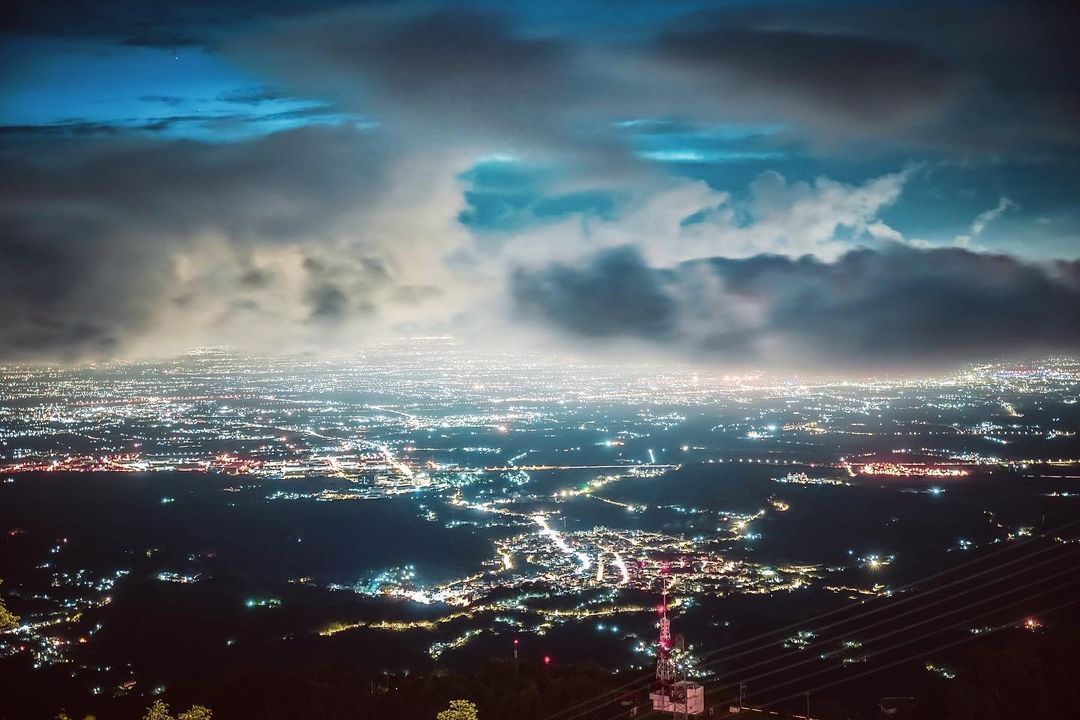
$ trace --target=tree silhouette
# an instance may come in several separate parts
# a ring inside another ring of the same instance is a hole
[[[8,610],[0,599],[0,631],[8,630],[17,627],[19,624],[19,617]]]
[[[435,720],[478,720],[478,713],[475,704],[467,700],[462,700],[451,700],[448,708],[438,713]]]
[[[211,710],[203,706],[195,705],[175,718],[170,714],[170,710],[167,703],[159,699],[149,708],[143,720],[212,720],[212,714]]]

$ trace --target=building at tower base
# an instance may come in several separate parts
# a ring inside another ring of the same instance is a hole
[[[681,680],[654,692],[649,695],[653,710],[657,712],[664,712],[679,715],[701,715],[705,710],[704,689],[702,685],[685,680]]]

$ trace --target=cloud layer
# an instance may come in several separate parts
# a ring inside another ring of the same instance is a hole
[[[454,178],[436,177],[408,183],[387,183],[397,173],[415,172],[405,157],[380,144],[364,132],[345,126],[308,128],[226,146],[183,141],[165,143],[129,140],[64,142],[61,146],[43,145],[29,158],[13,151],[0,158],[0,214],[5,230],[0,236],[0,264],[5,274],[0,289],[0,344],[8,358],[106,357],[133,351],[177,351],[201,342],[226,342],[254,348],[290,347],[297,349],[334,340],[335,325],[364,321],[368,337],[376,337],[391,324],[404,323],[452,282],[442,276],[441,253],[456,239],[453,218],[460,205]],[[402,213],[400,209],[422,201],[430,204],[426,212]]]
[[[984,358],[1080,349],[1080,262],[1064,262],[1046,266],[1027,264],[1007,256],[974,253],[961,248],[921,249],[890,243],[880,249],[852,250],[830,263],[807,256],[799,258],[763,255],[743,259],[713,258],[690,261],[669,269],[650,267],[634,248],[627,246],[604,251],[579,268],[558,264],[516,272],[511,287],[520,315],[584,338],[633,337],[669,351],[737,363],[799,368],[910,367]]]

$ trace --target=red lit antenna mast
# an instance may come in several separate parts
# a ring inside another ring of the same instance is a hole
[[[704,689],[700,684],[687,681],[684,656],[686,647],[683,636],[678,634],[673,641],[668,613],[669,567],[665,562],[661,567],[662,583],[662,594],[659,609],[659,643],[657,653],[656,679],[658,687],[649,696],[654,711],[669,713],[676,717],[687,718],[691,715],[698,715],[704,712]]]
[[[660,686],[660,692],[666,695],[670,695],[670,689],[676,678],[676,667],[671,653],[672,645],[670,621],[667,615],[668,574],[668,567],[665,562],[662,567],[662,597],[661,604],[658,610],[660,615],[659,626],[659,641],[657,659],[656,677]]]

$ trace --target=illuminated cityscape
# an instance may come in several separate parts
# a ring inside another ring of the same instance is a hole
[[[584,630],[605,637],[594,658],[632,672],[655,656],[651,627],[659,576],[670,568],[670,613],[699,638],[718,637],[717,610],[738,596],[832,597],[834,603],[891,595],[895,587],[934,560],[1031,537],[1033,529],[1075,512],[1071,479],[1080,473],[1076,437],[1080,363],[1065,357],[1023,365],[982,365],[923,380],[806,383],[763,376],[713,377],[693,367],[582,364],[552,357],[479,358],[451,339],[416,339],[385,345],[354,359],[251,358],[218,350],[201,350],[164,364],[112,363],[61,370],[9,366],[3,370],[2,494],[6,544],[19,551],[6,562],[5,599],[20,612],[20,625],[0,636],[2,655],[31,658],[34,668],[72,667],[71,677],[89,693],[143,693],[170,684],[162,672],[98,658],[99,631],[117,621],[111,610],[123,593],[225,593],[241,616],[242,633],[205,628],[207,641],[230,653],[267,643],[258,613],[280,614],[274,652],[358,636],[391,648],[402,667],[469,662],[470,650],[489,653],[515,638],[541,648]],[[47,497],[78,497],[78,508],[45,521],[22,513]],[[791,535],[789,524],[834,524],[831,543],[805,546]],[[843,664],[865,661],[856,637],[833,656]],[[684,663],[702,679],[715,674],[687,648]],[[375,556],[349,551],[362,538],[381,538]],[[816,637],[807,629],[782,642],[795,651]],[[228,591],[215,587],[231,572],[248,578]],[[980,486],[1008,482],[1006,495],[983,495]],[[79,550],[103,533],[110,539],[89,556]],[[91,492],[83,476],[110,488],[106,499]],[[152,531],[179,522],[190,527],[176,536]],[[843,507],[854,500],[864,518],[854,522]]]

